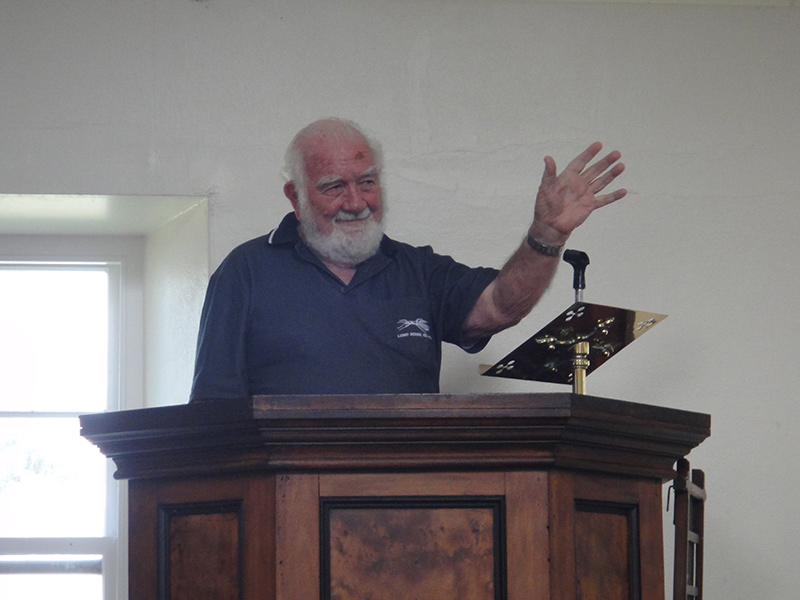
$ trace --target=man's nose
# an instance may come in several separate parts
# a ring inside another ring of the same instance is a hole
[[[342,204],[342,209],[351,212],[357,213],[365,209],[366,203],[361,192],[356,184],[351,184],[347,186]]]

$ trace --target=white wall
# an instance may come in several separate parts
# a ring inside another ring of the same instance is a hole
[[[316,118],[335,114],[359,121],[384,141],[391,206],[389,234],[416,243],[434,243],[437,249],[472,264],[500,265],[523,235],[546,152],[561,165],[597,138],[624,152],[629,198],[599,213],[574,236],[571,245],[591,254],[586,300],[670,314],[667,320],[588,379],[589,393],[711,413],[713,436],[689,457],[708,474],[709,489],[706,591],[713,598],[793,598],[800,586],[797,498],[800,484],[792,464],[800,449],[794,400],[800,381],[795,346],[800,330],[795,310],[800,283],[793,257],[800,252],[797,168],[800,151],[800,9],[620,4],[546,4],[507,0],[125,0],[3,0],[0,12],[0,132],[0,193],[209,195],[210,257],[213,268],[235,244],[271,229],[288,209],[278,175],[283,149],[297,128]],[[494,362],[572,302],[569,271],[563,268],[538,310],[517,329],[499,335],[478,358],[448,351],[443,383],[447,391],[549,390],[548,386],[481,379],[475,374],[478,362]]]
[[[208,259],[208,199],[200,198],[195,205],[147,236],[145,248],[145,378],[145,402],[147,406],[161,406],[188,401],[191,386],[199,319],[209,274]]]

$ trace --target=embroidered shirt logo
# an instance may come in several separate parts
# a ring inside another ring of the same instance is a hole
[[[416,337],[421,337],[429,339],[432,339],[428,332],[430,331],[430,326],[426,320],[421,318],[415,320],[401,319],[397,321],[397,338]]]

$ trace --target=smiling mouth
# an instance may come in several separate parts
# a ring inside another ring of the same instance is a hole
[[[367,220],[372,217],[372,212],[368,207],[357,214],[348,213],[340,211],[335,218],[334,221],[338,223],[349,224],[347,223],[359,224]]]

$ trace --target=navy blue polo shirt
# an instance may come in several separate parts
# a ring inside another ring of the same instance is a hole
[[[211,277],[201,318],[191,399],[234,398],[266,394],[438,393],[442,341],[463,346],[462,327],[478,297],[499,272],[495,269],[466,267],[449,257],[435,254],[430,247],[416,247],[384,237],[377,253],[358,267],[352,280],[347,286],[327,268],[298,237],[296,217],[291,212],[272,233],[246,242],[232,251]],[[465,349],[476,353],[488,343],[487,337]]]

